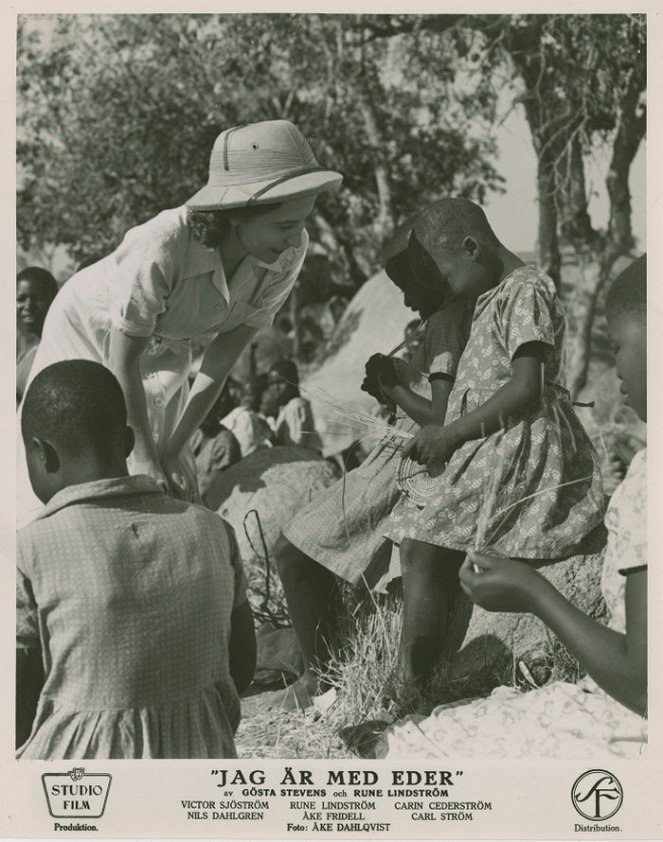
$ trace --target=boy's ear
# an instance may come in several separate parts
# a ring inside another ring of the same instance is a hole
[[[125,431],[124,452],[125,458],[128,458],[134,447],[135,443],[135,435],[133,430],[130,426],[126,426]]]
[[[473,261],[477,260],[481,252],[481,248],[480,244],[476,238],[470,235],[469,235],[464,238],[462,246],[466,253]]]
[[[45,473],[56,473],[60,468],[60,458],[54,445],[48,441],[34,436],[31,440],[31,446],[36,453]]]

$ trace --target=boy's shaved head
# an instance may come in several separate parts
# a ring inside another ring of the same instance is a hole
[[[430,205],[417,215],[413,228],[413,237],[431,256],[437,263],[460,249],[465,238],[471,236],[498,247],[499,242],[490,225],[482,208],[470,200],[459,198],[444,198]]]
[[[21,424],[24,441],[29,442],[33,437],[52,442],[72,454],[91,448],[100,453],[114,449],[114,445],[124,441],[127,419],[126,407],[121,387],[112,373],[99,363],[85,360],[67,360],[52,364],[37,374],[28,389],[23,406]]]

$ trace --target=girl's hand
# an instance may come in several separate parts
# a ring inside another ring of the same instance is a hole
[[[471,551],[466,557],[459,572],[461,587],[472,601],[487,610],[498,612],[529,612],[533,610],[537,590],[546,580],[531,566],[522,562],[500,557],[487,556]]]
[[[382,393],[388,397],[393,399],[393,389],[400,384],[392,358],[384,358],[384,361],[378,373],[377,379],[379,387]]]
[[[403,455],[408,456],[416,462],[425,465],[431,474],[438,472],[445,466],[454,452],[463,442],[450,425],[445,427],[435,426],[425,426],[408,442],[403,451]]]
[[[374,354],[368,360],[365,367],[366,374],[363,382],[361,388],[381,403],[385,403],[388,393],[382,388],[384,384],[391,384],[393,379],[393,385],[399,383],[394,371],[393,360],[382,354]]]

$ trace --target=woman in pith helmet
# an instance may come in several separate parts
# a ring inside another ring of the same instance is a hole
[[[47,317],[31,377],[50,364],[63,359],[84,358],[100,362],[112,370],[123,388],[136,443],[128,464],[132,473],[148,474],[172,493],[191,498],[195,491],[195,475],[187,441],[212,406],[236,360],[258,330],[272,323],[274,316],[289,294],[302,266],[308,243],[305,222],[312,211],[318,193],[339,187],[343,176],[318,164],[306,139],[293,124],[282,119],[235,127],[220,133],[211,152],[208,183],[182,207],[164,211],[151,220],[128,231],[116,251],[77,273],[64,286]],[[18,525],[31,521],[40,507],[29,486],[22,443],[19,447]],[[206,347],[201,366],[189,393],[187,380],[192,364],[192,340]]]

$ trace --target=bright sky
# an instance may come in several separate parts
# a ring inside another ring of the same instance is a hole
[[[536,203],[536,160],[528,126],[521,110],[514,110],[498,132],[499,158],[496,165],[499,172],[506,180],[504,195],[490,197],[486,204],[486,211],[498,237],[510,248],[520,252],[535,250],[538,219]],[[634,234],[640,249],[646,249],[646,164],[645,143],[640,148],[631,168],[630,182],[633,214],[632,218]],[[590,203],[590,213],[594,227],[604,227],[607,223],[608,205],[605,187],[605,178],[609,163],[608,156],[599,152],[588,168],[588,178],[587,189],[593,193]]]

